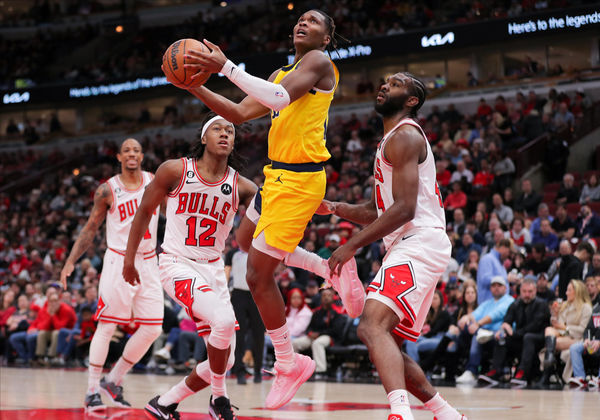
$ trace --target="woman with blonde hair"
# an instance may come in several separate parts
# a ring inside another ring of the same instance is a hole
[[[583,332],[591,316],[592,310],[590,298],[585,285],[582,281],[573,279],[569,282],[566,292],[567,301],[560,303],[558,300],[552,303],[550,320],[551,326],[545,328],[545,341],[546,345],[544,362],[543,363],[544,368],[543,375],[539,383],[540,387],[548,387],[550,375],[555,361],[555,351],[561,352],[561,359],[567,363],[563,372],[563,377],[568,379],[571,375],[571,367],[569,355],[569,349],[571,345],[583,338]]]

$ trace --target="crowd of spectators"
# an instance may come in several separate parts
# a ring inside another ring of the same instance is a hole
[[[442,369],[448,381],[470,382],[481,374],[485,382],[501,381],[505,375],[517,385],[539,383],[546,387],[558,362],[551,352],[561,351],[560,359],[568,361],[571,353],[574,361],[566,363],[563,378],[569,380],[571,365],[583,386],[585,376],[580,374],[589,361],[581,358],[580,347],[593,348],[600,337],[592,324],[589,338],[583,334],[599,296],[600,255],[594,248],[600,233],[600,218],[595,211],[600,195],[597,173],[591,173],[581,185],[579,177],[564,173],[563,181],[550,201],[525,178],[513,191],[516,167],[506,153],[528,139],[519,139],[527,118],[543,118],[551,129],[559,128],[556,115],[566,106],[570,110],[577,101],[551,90],[547,98],[517,94],[514,100],[498,97],[493,106],[482,101],[476,115],[463,115],[453,105],[442,111],[435,109],[421,120],[437,161],[437,178],[445,202],[448,235],[453,244],[452,259],[439,284],[439,292],[421,339],[406,348],[433,375]],[[95,328],[91,316],[95,310],[98,280],[105,248],[104,232],[99,233],[95,244],[78,263],[67,292],[57,288],[58,276],[69,249],[85,223],[96,187],[115,173],[118,144],[107,142],[101,145],[86,144],[67,153],[57,149],[44,156],[34,151],[0,154],[3,182],[15,171],[25,174],[42,171],[28,183],[0,194],[0,288],[2,292],[0,322],[4,359],[12,363],[62,365],[67,362],[85,363],[86,349]],[[382,132],[381,121],[375,113],[332,118],[328,127],[328,146],[332,156],[326,167],[328,185],[326,199],[356,203],[371,199],[373,157]],[[300,245],[326,259],[360,227],[331,216],[314,216]],[[292,290],[299,290],[312,310],[332,321],[331,311],[342,311],[317,289],[322,280],[304,271],[282,267],[275,275],[284,296],[293,296]],[[321,352],[336,342],[345,342],[341,337],[316,340],[327,332],[352,331],[353,321],[344,316],[333,325],[314,319],[296,339],[295,348],[318,352],[320,375],[329,375],[331,366]],[[183,139],[171,139],[167,133],[140,139],[144,149],[144,169],[154,171],[163,160],[188,154],[191,144]],[[266,125],[258,123],[252,129],[240,130],[237,151],[255,165],[248,165],[245,174],[261,184],[259,169],[266,155]],[[168,307],[164,331],[180,330],[170,334],[162,354],[183,363],[191,354],[191,338],[185,320]],[[358,275],[367,284],[376,275],[385,252],[380,241],[357,251]],[[547,348],[546,372],[541,372],[529,350]],[[114,339],[115,353],[136,325],[120,328]],[[511,356],[522,357],[510,378]],[[232,234],[226,252],[236,247]],[[288,313],[299,314],[304,306],[296,306]],[[170,354],[176,343],[180,346],[177,356]],[[43,171],[53,165],[59,168],[54,171]],[[201,354],[200,344],[195,343],[194,349]],[[542,307],[545,316],[537,318]]]
[[[287,52],[292,46],[289,35],[298,11],[321,8],[334,18],[338,33],[355,42],[365,38],[394,35],[413,29],[437,26],[450,23],[466,23],[480,20],[513,17],[532,12],[564,7],[568,5],[592,3],[588,0],[572,1],[523,0],[467,1],[429,1],[425,2],[381,0],[377,1],[351,0],[316,3],[308,0],[294,2],[294,10],[288,10],[287,4],[272,2],[242,7],[211,8],[174,25],[138,29],[129,25],[120,33],[116,33],[100,24],[85,24],[78,28],[39,30],[35,36],[22,40],[0,39],[0,53],[13,59],[4,60],[1,73],[6,75],[7,88],[20,87],[26,84],[56,81],[95,81],[143,74],[150,69],[155,73],[159,66],[159,60],[169,43],[165,41],[185,38],[210,39],[230,54],[272,52]],[[58,22],[61,14],[66,16],[75,13],[86,15],[102,8],[100,2],[71,2],[61,9],[56,1],[36,1],[29,13],[31,23]],[[90,45],[94,52],[92,56],[83,53],[77,62],[64,63],[64,51],[75,51],[101,36],[105,38],[101,44]],[[517,78],[542,74],[542,67],[530,59],[506,76]],[[4,16],[3,25],[15,20]],[[549,75],[558,69],[547,69]]]

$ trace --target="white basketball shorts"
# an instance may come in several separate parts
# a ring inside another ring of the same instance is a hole
[[[400,319],[399,323],[392,332],[411,341],[416,341],[419,336],[430,308],[437,282],[447,267],[451,253],[451,244],[444,230],[432,228],[415,228],[403,234],[389,250],[384,258],[382,266],[367,289],[367,299],[374,299],[384,304],[392,309]]]

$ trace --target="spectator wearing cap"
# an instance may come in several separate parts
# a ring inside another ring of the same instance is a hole
[[[467,168],[463,160],[457,162],[456,169],[452,174],[450,181],[450,183],[455,183],[453,182],[462,181],[464,177],[468,183],[472,183],[474,176],[472,172]]]
[[[512,209],[504,204],[501,195],[496,193],[492,196],[493,207],[492,212],[496,214],[501,222],[505,225],[510,225],[514,217]]]
[[[532,237],[538,233],[540,229],[540,225],[542,220],[547,219],[551,222],[555,219],[550,215],[548,205],[545,203],[539,203],[537,211],[537,218],[535,218],[531,224],[530,228],[530,232]]]
[[[574,175],[568,173],[563,176],[563,180],[557,194],[556,201],[557,204],[577,203],[579,200],[580,194],[578,188],[574,184]]]
[[[580,210],[579,215],[577,219],[577,229],[576,236],[584,240],[586,240],[600,236],[600,217],[596,213],[592,211],[589,205],[583,205]]]
[[[487,291],[491,298],[481,301],[482,303],[471,314],[463,316],[458,322],[458,326],[461,330],[466,327],[473,336],[471,340],[471,345],[468,360],[465,371],[461,376],[456,379],[456,383],[473,383],[481,362],[484,346],[490,347],[494,342],[490,341],[493,336],[500,328],[509,306],[515,299],[507,293],[507,287],[505,278],[499,275],[493,277],[490,282]]]
[[[331,255],[333,251],[339,247],[340,243],[340,239],[339,235],[333,233],[329,235],[328,241],[325,246],[320,249],[317,253],[320,256],[324,259],[328,259]]]
[[[559,276],[558,283],[558,296],[564,300],[566,299],[566,290],[569,283],[574,279],[579,279],[583,278],[584,265],[590,262],[594,252],[593,247],[587,242],[581,242],[578,245],[574,253],[565,255],[562,256],[558,272]]]
[[[542,335],[541,331],[549,324],[550,313],[547,303],[536,296],[536,276],[527,275],[521,283],[519,298],[512,302],[508,308],[500,328],[495,334],[492,369],[484,375],[480,375],[480,379],[495,385],[506,372],[506,363],[518,357],[519,363],[515,374],[510,383],[517,386],[526,386],[528,381],[532,380],[531,374],[534,366],[534,360],[537,355],[533,348],[527,348],[523,346],[525,336],[533,334]]]
[[[532,243],[536,244],[543,243],[546,248],[547,252],[555,252],[558,248],[559,241],[558,236],[553,233],[551,227],[551,222],[547,219],[541,220],[540,227],[540,231],[532,236]]]
[[[574,235],[576,231],[577,227],[576,223],[571,218],[568,214],[564,205],[558,205],[556,209],[555,218],[551,223],[551,227],[557,236],[561,239],[566,239],[570,240]]]
[[[537,192],[532,189],[531,181],[528,179],[523,179],[521,183],[521,193],[515,201],[515,210],[519,212],[526,212],[527,215],[533,215],[536,211],[542,199],[542,198]]]
[[[509,239],[503,239],[498,242],[494,248],[480,259],[477,275],[477,280],[478,302],[480,305],[493,297],[491,291],[490,287],[492,279],[499,276],[506,280],[507,272],[502,262],[510,255],[511,249],[511,244]],[[506,287],[505,287],[505,293],[509,292]]]

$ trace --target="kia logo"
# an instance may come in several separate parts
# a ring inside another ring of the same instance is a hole
[[[15,92],[11,94],[5,94],[3,97],[3,103],[6,104],[11,104],[24,103],[29,101],[30,99],[30,93],[28,91],[21,93]]]
[[[434,46],[441,46],[447,44],[451,44],[455,41],[455,36],[453,32],[448,32],[443,37],[440,33],[429,36],[423,36],[421,39],[421,44],[423,48]]]

